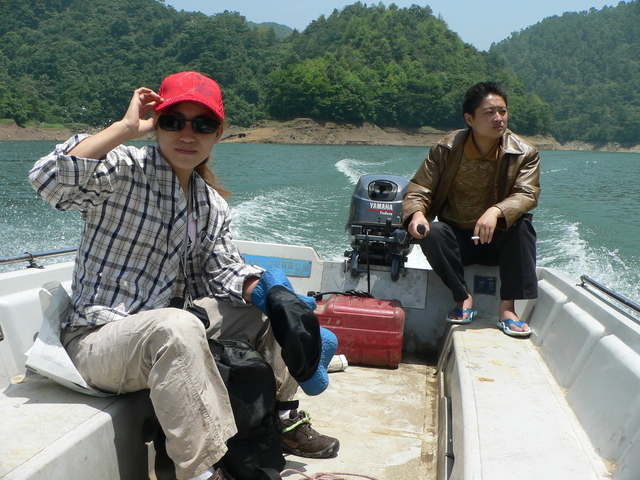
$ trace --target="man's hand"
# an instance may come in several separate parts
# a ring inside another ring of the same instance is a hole
[[[417,239],[421,239],[426,237],[430,230],[429,222],[428,221],[422,212],[418,211],[412,214],[411,220],[408,226],[408,233],[413,237]]]
[[[478,237],[478,239],[473,241],[478,245],[478,241],[480,244],[491,243],[496,227],[499,218],[503,217],[502,211],[498,208],[493,206],[488,209],[485,212],[478,220],[474,229],[473,235]]]

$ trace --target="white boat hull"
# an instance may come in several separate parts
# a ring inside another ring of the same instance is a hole
[[[518,306],[535,331],[530,340],[510,339],[494,327],[497,295],[475,295],[479,318],[470,325],[451,328],[442,320],[451,306],[450,294],[427,267],[405,269],[394,283],[385,267],[372,267],[370,278],[353,278],[343,262],[323,262],[312,248],[238,241],[243,254],[269,262],[288,261],[291,268],[309,265],[300,276],[289,275],[296,292],[366,290],[369,283],[374,297],[400,300],[405,308],[404,363],[396,370],[352,367],[332,375],[329,391],[318,397],[304,399],[304,406],[314,416],[314,427],[341,439],[341,450],[335,459],[313,460],[288,457],[288,467],[308,472],[352,472],[382,480],[427,478],[452,479],[597,479],[636,480],[640,475],[640,325],[590,294],[558,271],[539,269],[540,297],[536,302],[524,302]],[[146,478],[150,462],[142,431],[143,420],[152,414],[146,393],[105,399],[81,395],[31,373],[24,380],[26,355],[43,320],[37,292],[44,283],[57,279],[70,289],[71,262],[0,274],[0,325],[4,338],[0,343],[2,394],[0,398],[0,479],[62,479],[99,478],[124,480]],[[495,268],[475,267],[468,269],[469,280],[497,277]],[[428,361],[439,354],[437,367]]]

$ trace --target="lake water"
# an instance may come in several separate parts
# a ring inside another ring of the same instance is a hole
[[[226,188],[232,192],[230,203],[234,217],[233,230],[236,239],[312,245],[323,259],[342,259],[349,245],[345,228],[351,195],[358,179],[364,174],[390,174],[411,177],[428,152],[428,147],[319,146],[236,144],[221,144],[216,147],[214,169]],[[639,303],[640,299],[639,210],[640,154],[600,152],[542,151],[542,192],[538,208],[534,212],[534,222],[538,235],[538,264],[560,268],[578,281],[581,275],[586,275]],[[0,149],[0,257],[77,246],[83,225],[77,212],[57,212],[42,201],[27,182],[26,176],[36,159],[50,151],[56,142],[38,141],[2,141]]]

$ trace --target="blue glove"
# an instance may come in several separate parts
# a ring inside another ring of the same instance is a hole
[[[270,289],[277,285],[282,286],[294,294],[295,292],[290,282],[282,270],[275,268],[265,271],[259,281],[255,286],[251,295],[251,302],[255,305],[264,313],[268,316],[267,307],[267,295]],[[296,294],[313,312],[317,307],[316,300],[312,297]]]
[[[282,350],[282,357],[290,373],[307,395],[318,395],[326,389],[329,383],[327,368],[337,348],[338,342],[334,333],[320,326],[314,311],[317,305],[314,298],[296,294],[283,271],[275,268],[265,271],[252,291],[251,298],[252,303],[268,316],[276,339]]]

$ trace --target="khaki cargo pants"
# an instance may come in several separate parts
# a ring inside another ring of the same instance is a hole
[[[254,306],[236,307],[227,302],[205,297],[194,302],[207,310],[212,325],[206,332],[201,321],[187,312],[176,308],[159,309],[140,313],[95,329],[84,328],[63,333],[62,340],[76,366],[87,382],[98,389],[119,394],[149,389],[155,412],[167,438],[167,452],[175,464],[178,480],[188,479],[202,472],[218,461],[227,450],[225,442],[236,433],[234,418],[225,388],[207,344],[207,337],[244,340],[253,345],[273,367],[278,387],[278,400],[292,400],[298,386],[294,379],[289,375],[266,317]]]

